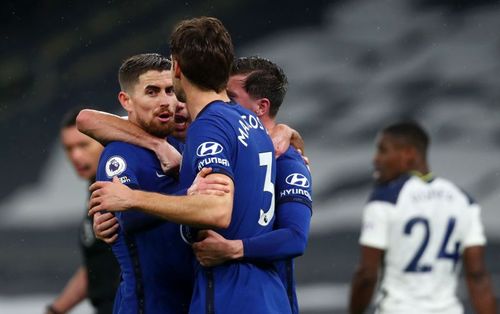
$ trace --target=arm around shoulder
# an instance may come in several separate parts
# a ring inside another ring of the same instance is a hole
[[[79,131],[93,138],[102,144],[105,145],[111,141],[114,140],[107,135],[108,132],[113,129],[118,120],[122,120],[121,118],[115,115],[106,112],[88,109],[81,110],[76,119],[76,125]]]
[[[156,215],[172,222],[189,225],[202,228],[227,228],[231,222],[234,192],[234,184],[230,179],[229,192],[221,195],[207,195],[201,194],[182,196],[172,196],[140,191],[133,191],[134,194],[132,207],[140,210],[146,213]],[[223,174],[215,173],[208,175],[212,177],[222,176],[227,177]]]
[[[270,136],[272,139],[276,154],[277,157],[284,153],[288,148],[290,144],[297,149],[304,153],[304,142],[301,136],[298,132],[287,125],[283,124],[278,124],[270,130]]]
[[[160,161],[163,171],[166,172],[177,167],[180,163],[181,157],[180,153],[173,147],[167,143],[165,139],[156,137],[148,133],[138,126],[118,116],[108,113],[100,111],[88,109],[83,109],[77,117],[76,122],[79,131],[93,138],[104,145],[113,141],[121,141],[133,144],[150,150],[154,152]]]

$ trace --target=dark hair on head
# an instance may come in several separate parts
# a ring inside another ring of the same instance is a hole
[[[125,91],[130,91],[131,88],[138,82],[139,76],[151,70],[161,71],[165,71],[170,70],[171,66],[170,60],[163,56],[159,54],[155,53],[147,53],[135,55],[125,60],[119,68],[118,77],[121,89]]]
[[[403,139],[405,143],[412,146],[425,157],[426,156],[428,147],[430,143],[430,139],[427,133],[417,122],[413,121],[404,121],[406,122],[401,122],[390,125],[383,129],[382,132]]]
[[[226,88],[227,82],[234,57],[234,50],[230,35],[219,19],[211,17],[200,17],[182,21],[175,27],[171,37],[170,46],[172,56],[179,65],[184,75],[194,84],[200,88],[206,90],[213,90],[219,93]]]
[[[65,113],[62,118],[60,124],[60,129],[63,129],[71,127],[76,126],[76,119],[78,115],[81,110],[85,109],[85,107],[79,106],[72,108]]]
[[[287,92],[288,81],[286,75],[280,67],[274,63],[266,59],[255,56],[239,58],[232,65],[231,75],[247,75],[244,85],[246,92],[253,98],[268,98],[270,102],[270,116],[274,118],[277,114]]]

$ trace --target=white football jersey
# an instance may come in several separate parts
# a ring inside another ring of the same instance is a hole
[[[377,305],[377,313],[419,313],[463,313],[463,309],[456,295],[456,290],[461,258],[464,248],[480,245],[485,245],[486,241],[480,217],[480,207],[475,203],[460,189],[450,181],[440,178],[436,178],[426,181],[417,176],[405,175],[387,184],[376,187],[364,210],[363,223],[360,239],[361,245],[385,250],[382,280]]]

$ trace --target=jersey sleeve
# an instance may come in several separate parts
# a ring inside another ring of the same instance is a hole
[[[191,129],[186,144],[186,148],[191,152],[192,158],[189,165],[197,174],[203,167],[212,167],[212,173],[222,173],[228,175],[231,179],[234,176],[231,163],[233,147],[234,145],[227,134],[231,132],[227,127],[209,118],[200,118],[190,126]]]
[[[463,245],[465,247],[478,246],[482,246],[486,244],[486,239],[480,215],[481,209],[479,205],[474,203],[470,205],[469,209],[470,211],[470,222],[469,227],[464,238]]]
[[[182,154],[184,149],[185,144],[179,140],[171,136],[167,137],[167,142],[175,148],[178,152]]]
[[[389,211],[392,205],[390,203],[378,201],[371,201],[365,206],[363,216],[360,239],[359,242],[362,245],[372,247],[379,249],[386,249],[388,245],[389,223]]]
[[[126,145],[122,145],[115,142],[108,145],[103,152],[100,159],[96,179],[99,181],[111,181],[116,176],[124,184],[130,187],[139,187],[136,166],[136,158],[135,154],[132,150],[128,149]]]
[[[110,143],[103,152],[100,160],[96,179],[100,181],[111,181],[115,175],[122,183],[133,189],[141,189],[138,178],[139,174],[138,172],[140,160],[135,151],[129,145],[120,143]],[[119,222],[121,228],[126,232],[130,232],[152,227],[162,222],[161,218],[135,211],[126,211],[124,212],[117,212],[115,215]]]
[[[275,226],[275,230],[265,234],[251,238],[243,239],[244,255],[244,259],[254,260],[264,262],[271,262],[283,259],[292,258],[303,254],[306,248],[311,217],[310,208],[302,202],[287,202],[282,204],[278,205]]]
[[[277,205],[283,204],[289,202],[296,202],[301,203],[308,207],[312,211],[312,181],[310,172],[302,160],[290,159],[282,160],[278,159],[277,163],[276,192],[276,201]]]

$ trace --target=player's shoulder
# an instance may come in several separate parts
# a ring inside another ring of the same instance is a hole
[[[466,202],[470,205],[476,204],[476,202],[474,198],[464,189],[450,180],[442,177],[436,177],[432,183],[438,187],[442,189],[444,189],[458,196],[463,198],[465,202]]]
[[[101,164],[106,170],[108,175],[116,175],[122,172],[126,169],[132,169],[139,168],[143,164],[150,161],[152,162],[156,161],[155,155],[149,150],[129,143],[116,141],[117,142],[112,142],[106,145],[101,156]]]
[[[276,161],[277,171],[278,175],[280,172],[284,174],[288,172],[296,172],[298,171],[310,176],[310,172],[301,155],[293,146],[290,146]]]
[[[231,124],[240,120],[240,118],[252,116],[254,118],[258,119],[254,113],[235,102],[226,102],[220,100],[209,103],[198,115],[198,116],[193,123],[205,121],[209,120],[224,121]]]
[[[312,180],[310,172],[300,154],[295,149],[291,147],[276,160],[276,190],[278,194],[277,201],[279,203],[290,201],[303,203],[312,209]]]
[[[290,145],[288,149],[278,158],[277,157],[277,162],[281,161],[285,161],[298,162],[305,165],[305,163],[303,159],[301,154],[292,146]]]
[[[368,202],[372,202],[376,201],[385,202],[393,204],[397,203],[400,193],[407,182],[411,179],[411,175],[407,174],[403,174],[397,178],[387,183],[382,183],[376,184],[369,198]]]
[[[222,101],[213,101],[205,106],[199,113],[192,123],[188,129],[188,139],[190,134],[200,132],[205,132],[205,128],[215,127],[213,128],[223,130],[225,131],[230,124],[231,117],[237,116],[237,113],[232,110],[230,104]]]
[[[129,153],[138,154],[144,154],[148,152],[148,150],[142,147],[132,144],[124,142],[118,141],[113,141],[115,142],[111,142],[106,145],[103,152],[108,154],[111,153],[120,153],[125,154]]]
[[[239,105],[233,102],[226,102],[219,100],[210,103],[205,106],[199,113],[197,117],[194,122],[198,120],[202,120],[213,119],[214,117],[221,118],[226,118],[232,115],[236,115],[239,110]]]

